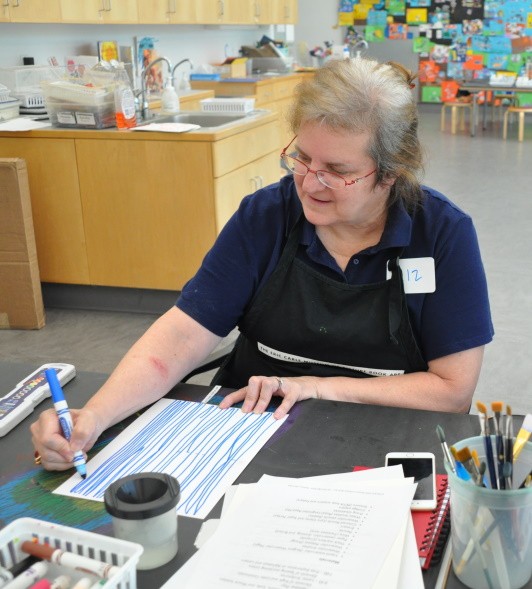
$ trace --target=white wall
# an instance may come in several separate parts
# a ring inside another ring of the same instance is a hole
[[[78,55],[97,55],[97,40],[115,40],[121,45],[133,45],[133,36],[142,37],[153,37],[160,41],[155,45],[161,55],[165,55],[174,63],[186,57],[190,58],[196,66],[205,63],[223,61],[226,55],[236,56],[241,45],[255,44],[263,35],[270,33],[270,27],[219,26],[141,25],[89,25],[0,23],[0,67],[22,65],[22,56],[34,57],[36,65],[48,64],[48,57],[55,56],[63,65],[65,56]]]
[[[195,65],[222,61],[226,55],[237,55],[241,45],[254,44],[265,34],[276,38],[294,40],[294,55],[301,65],[312,65],[308,50],[318,45],[323,46],[325,40],[342,45],[346,27],[336,27],[338,0],[298,0],[299,20],[293,30],[284,31],[284,27],[232,26],[139,25],[92,25],[0,23],[0,67],[21,65],[23,56],[35,57],[35,64],[46,64],[48,57],[55,56],[62,64],[66,55],[97,55],[97,40],[115,40],[122,45],[131,45],[134,37],[150,36],[159,40],[157,47],[161,55],[165,55],[174,63],[186,57],[190,58]],[[371,44],[368,54],[382,60],[396,59],[412,69],[417,70],[417,55],[412,52],[411,41],[386,41]]]

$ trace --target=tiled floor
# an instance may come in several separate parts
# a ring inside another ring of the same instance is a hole
[[[423,106],[420,130],[427,154],[425,182],[448,196],[474,217],[487,274],[496,335],[493,343],[487,346],[482,373],[475,397],[485,403],[499,399],[511,405],[515,414],[532,412],[532,360],[531,356],[532,322],[532,228],[532,125],[527,125],[524,143],[517,142],[516,122],[511,126],[508,141],[502,141],[502,122],[490,123],[486,130],[480,130],[475,138],[466,133],[450,134],[450,119],[446,132],[440,132],[439,107]],[[73,363],[78,370],[111,371],[125,351],[155,319],[156,315],[103,311],[83,311],[47,308],[47,325],[40,331],[0,331],[0,358],[4,360],[28,362],[36,365],[53,360]]]

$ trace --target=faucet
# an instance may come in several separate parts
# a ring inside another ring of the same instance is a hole
[[[152,67],[158,63],[165,62],[167,66],[169,74],[173,74],[172,64],[168,58],[162,56],[157,58],[147,65],[145,67],[141,74],[141,88],[136,95],[138,100],[140,96],[140,103],[139,108],[142,120],[147,120],[150,116],[149,105],[147,97],[147,93],[146,78]]]
[[[188,62],[191,70],[194,68],[192,61],[188,58],[185,58],[177,63],[173,68],[171,73],[172,77],[171,81],[173,86],[174,85],[175,77],[175,73],[179,66],[183,64]],[[190,86],[189,83],[187,88],[184,89],[190,90]]]

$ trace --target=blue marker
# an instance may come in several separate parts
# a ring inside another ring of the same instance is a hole
[[[70,412],[61,387],[54,369],[46,369],[45,375],[49,384],[52,398],[63,433],[66,439],[70,440],[73,427],[73,423]],[[83,479],[87,477],[85,460],[82,451],[75,452],[73,463],[76,469]]]

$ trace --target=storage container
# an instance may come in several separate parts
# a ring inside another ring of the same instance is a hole
[[[11,101],[13,98],[10,94],[10,90],[5,86],[1,84],[0,85],[0,103],[5,102]]]
[[[12,93],[22,90],[28,87],[38,88],[41,82],[47,80],[52,80],[57,78],[57,74],[54,74],[54,69],[49,66],[19,66],[15,67],[0,68],[0,83],[8,87]]]
[[[28,556],[19,549],[24,541],[34,539],[40,543],[46,543],[56,548],[114,565],[119,567],[120,571],[105,582],[105,589],[136,589],[136,565],[143,550],[142,545],[74,528],[51,523],[31,518],[20,518],[0,530],[0,562],[2,566],[9,569]],[[74,582],[88,575],[49,562],[50,577],[54,578],[61,574],[68,574]]]
[[[55,81],[53,82],[43,82],[41,86],[44,94],[46,108],[52,125],[58,127],[98,129],[116,126],[115,111],[114,87],[92,87],[69,81]]]
[[[11,100],[6,102],[0,102],[0,122],[9,120],[15,118],[19,116],[19,111],[20,101],[16,100]]]
[[[213,112],[231,114],[244,114],[254,110],[255,98],[208,98],[200,101],[201,110],[205,112]]]

